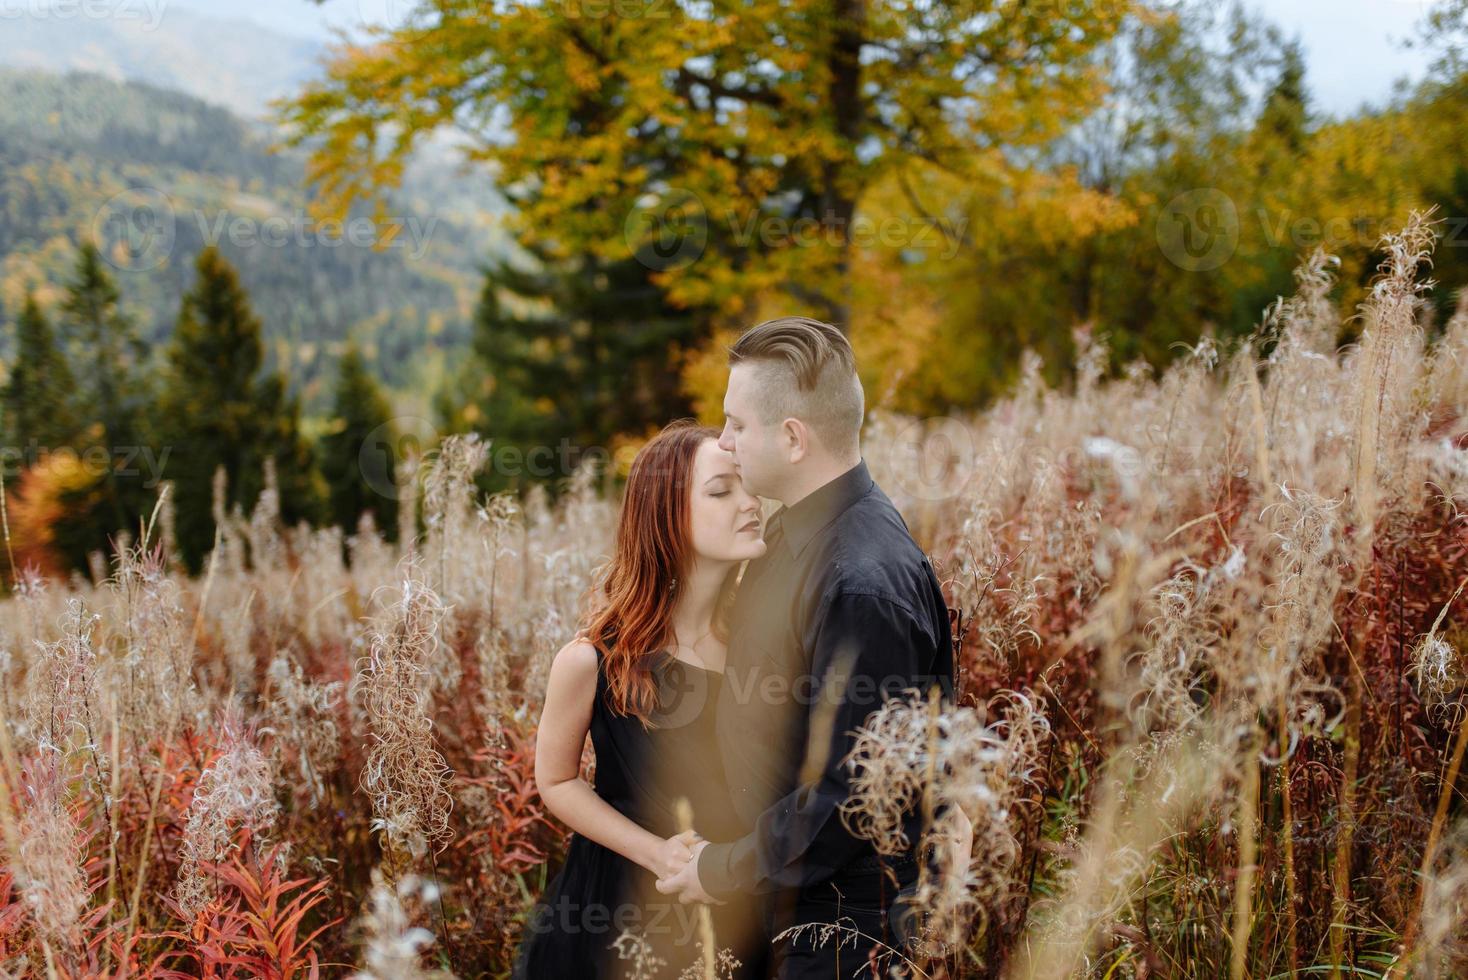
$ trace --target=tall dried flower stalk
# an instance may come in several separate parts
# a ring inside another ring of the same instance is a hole
[[[272,737],[272,762],[276,767],[284,766],[292,758],[302,785],[307,788],[313,804],[325,801],[328,795],[326,779],[336,769],[341,752],[341,743],[335,717],[336,704],[344,685],[339,681],[318,683],[305,676],[299,663],[282,654],[273,660],[268,670],[272,696],[264,711]]]
[[[872,842],[880,855],[896,856],[913,847],[903,827],[906,816],[921,809],[925,818],[919,850],[931,858],[923,861],[914,905],[923,910],[923,930],[928,941],[940,947],[958,947],[966,939],[973,919],[1011,897],[1021,847],[1015,833],[1017,805],[1031,790],[1049,725],[1035,699],[1026,693],[1002,692],[986,706],[997,719],[988,725],[974,707],[940,706],[935,695],[911,690],[884,703],[859,730],[845,764],[851,774],[851,792],[841,809],[842,820],[854,834]],[[951,845],[959,835],[956,822],[965,815],[974,829],[970,853],[959,856]],[[930,859],[938,873],[929,873]]]
[[[221,714],[219,750],[211,765],[201,773],[190,806],[181,846],[181,860],[175,896],[185,916],[192,920],[216,892],[213,881],[201,871],[202,862],[224,862],[240,829],[249,828],[252,840],[263,845],[278,816],[279,806],[275,799],[273,773],[269,762],[253,739],[252,727],[246,724],[240,703],[230,699]]]
[[[439,647],[439,633],[446,609],[436,593],[420,580],[416,563],[407,562],[396,601],[374,621],[369,633],[370,654],[360,660],[357,678],[372,741],[359,786],[373,799],[373,828],[384,832],[390,850],[401,850],[421,859],[432,845],[447,839],[452,798],[447,787],[451,771],[435,745],[429,685],[431,662]]]
[[[1378,245],[1387,253],[1362,312],[1366,324],[1358,355],[1355,457],[1353,490],[1360,523],[1369,530],[1376,522],[1383,474],[1390,479],[1388,491],[1403,492],[1396,478],[1403,470],[1401,452],[1410,445],[1421,421],[1419,407],[1414,404],[1416,374],[1421,368],[1422,332],[1417,320],[1422,295],[1435,283],[1417,278],[1418,269],[1430,259],[1436,232],[1427,212],[1413,211],[1402,231],[1384,236]]]
[[[77,820],[66,801],[66,781],[60,758],[55,753],[44,753],[28,764],[23,763],[21,776],[25,800],[19,821],[17,851],[7,862],[37,930],[46,942],[71,949],[80,942],[79,924],[90,897],[83,871],[84,850]]]
[[[95,755],[99,750],[98,721],[97,653],[94,647],[94,635],[101,616],[89,610],[82,599],[71,598],[60,624],[62,636],[54,642],[38,642],[39,658],[30,676],[24,712],[25,732],[40,752],[59,754],[65,759],[78,749]],[[99,762],[98,775],[106,771]]]
[[[372,868],[369,905],[359,924],[365,938],[363,968],[350,974],[350,980],[454,980],[452,971],[424,969],[421,964],[422,954],[435,943],[433,931],[414,925],[411,907],[420,907],[437,900],[439,887],[437,883],[414,874],[403,875],[394,884],[380,868]]]

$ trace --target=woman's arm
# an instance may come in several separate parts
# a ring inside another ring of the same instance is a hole
[[[674,872],[688,860],[695,835],[685,833],[666,840],[644,829],[602,799],[579,774],[582,751],[590,725],[597,684],[597,656],[590,642],[577,638],[557,652],[550,669],[545,702],[537,734],[535,770],[536,784],[548,810],[578,833],[614,851],[659,876]]]

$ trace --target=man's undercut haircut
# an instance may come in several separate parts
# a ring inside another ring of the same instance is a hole
[[[791,417],[801,420],[829,452],[837,456],[857,455],[864,412],[864,394],[849,341],[839,329],[831,324],[805,317],[792,316],[764,321],[740,336],[729,350],[729,366],[744,363],[754,366],[755,396],[764,424],[774,424]]]

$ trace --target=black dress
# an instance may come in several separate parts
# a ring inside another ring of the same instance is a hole
[[[513,973],[516,980],[605,980],[635,977],[674,980],[702,957],[696,905],[680,903],[677,896],[658,893],[653,873],[588,838],[573,833],[561,872],[551,881],[529,916]],[[728,841],[740,835],[715,738],[714,713],[723,676],[665,655],[653,671],[659,687],[659,706],[647,730],[635,716],[619,716],[609,707],[602,652],[598,650],[597,690],[589,729],[595,754],[594,791],[616,809],[660,838],[676,834],[675,800],[685,796],[691,804],[695,829],[709,841]],[[754,899],[711,906],[716,950],[729,952],[741,965],[730,970],[726,959],[717,976],[749,980],[765,977],[768,943]]]

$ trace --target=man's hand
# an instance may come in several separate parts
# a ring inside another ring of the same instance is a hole
[[[700,840],[692,849],[690,857],[681,869],[670,875],[659,877],[655,885],[659,892],[665,894],[677,894],[681,903],[697,902],[715,904],[725,904],[706,893],[699,879],[697,867],[700,854],[707,845],[707,841]]]

